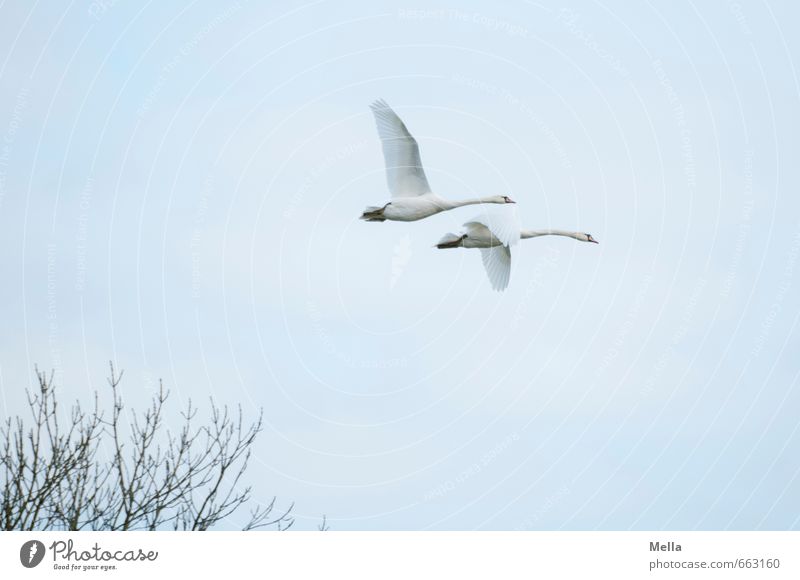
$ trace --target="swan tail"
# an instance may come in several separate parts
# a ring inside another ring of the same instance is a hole
[[[461,236],[450,233],[446,233],[442,238],[435,246],[440,249],[453,248],[461,247],[464,239],[468,236],[462,234]]]
[[[360,219],[368,221],[373,221],[380,222],[387,221],[383,214],[385,207],[368,206],[364,211],[360,217]]]

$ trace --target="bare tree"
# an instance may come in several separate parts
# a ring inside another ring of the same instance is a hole
[[[0,505],[0,530],[155,530],[159,529],[207,530],[251,502],[251,487],[239,484],[249,462],[253,441],[262,428],[262,415],[252,424],[244,426],[240,407],[236,414],[211,402],[211,416],[208,424],[193,427],[197,411],[190,401],[176,433],[163,426],[163,414],[168,395],[161,383],[148,408],[140,413],[122,414],[125,409],[119,387],[122,376],[111,364],[109,382],[113,407],[108,415],[100,409],[97,393],[88,412],[77,401],[72,405],[66,421],[60,411],[53,387],[53,375],[48,376],[37,369],[38,391],[28,394],[28,405],[31,412],[30,424],[21,417],[7,418],[0,429],[0,469],[2,473]],[[277,510],[274,497],[269,504],[251,508],[245,530],[268,527],[284,530],[292,526],[291,505],[285,510]]]

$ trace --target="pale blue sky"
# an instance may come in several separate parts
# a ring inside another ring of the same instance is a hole
[[[56,369],[63,396],[85,398],[102,387],[108,359],[126,370],[124,393],[131,406],[143,403],[160,376],[178,401],[242,403],[252,418],[263,405],[267,422],[249,476],[261,500],[295,501],[299,529],[313,528],[324,512],[335,529],[787,529],[800,527],[798,274],[800,247],[800,155],[797,8],[790,2],[365,3],[361,2],[160,4],[101,0],[68,5],[11,1],[0,6],[0,329],[0,385],[3,414],[18,412],[35,365]],[[364,207],[388,199],[379,144],[368,104],[380,96],[392,104],[418,139],[433,190],[450,198],[505,194],[516,198],[523,227],[576,229],[594,234],[600,246],[549,237],[520,243],[508,292],[492,293],[476,251],[437,251],[430,246],[475,214],[468,207],[415,223],[365,223],[356,219]]]

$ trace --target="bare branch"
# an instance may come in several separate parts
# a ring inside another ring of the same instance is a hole
[[[162,384],[143,413],[126,412],[119,386],[124,374],[109,363],[109,384],[112,404],[108,416],[101,409],[97,393],[88,412],[76,401],[66,414],[59,409],[52,378],[36,368],[37,390],[27,393],[30,420],[8,417],[0,427],[0,530],[96,530],[173,529],[206,530],[225,520],[251,501],[252,489],[242,483],[256,438],[263,426],[263,412],[253,424],[245,425],[241,407],[234,416],[226,406],[218,407],[212,399],[210,422],[194,427],[198,410],[189,401],[177,433],[164,428],[164,411],[169,395]],[[271,527],[282,531],[293,526],[292,503],[285,511],[277,511],[275,497],[268,505],[251,507],[245,530]],[[103,447],[112,450],[109,457],[101,460],[98,451]],[[321,529],[328,529],[324,517]]]

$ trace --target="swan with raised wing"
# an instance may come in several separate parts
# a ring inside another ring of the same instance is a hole
[[[538,230],[519,229],[516,212],[488,212],[464,224],[465,231],[459,235],[448,233],[435,246],[440,249],[457,248],[480,248],[483,264],[493,289],[501,292],[507,287],[510,279],[511,265],[511,248],[518,240],[550,235],[566,236],[584,242],[598,243],[591,234],[554,229]]]
[[[384,100],[377,100],[371,106],[382,145],[386,169],[388,186],[391,194],[391,201],[382,206],[371,206],[366,208],[361,216],[362,220],[380,222],[388,220],[401,221],[416,221],[441,212],[464,206],[476,204],[510,204],[515,202],[508,197],[499,195],[455,201],[447,200],[433,193],[430,188],[422,166],[418,144],[399,117]]]

